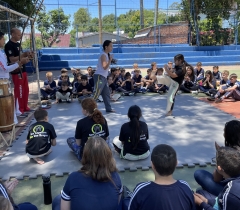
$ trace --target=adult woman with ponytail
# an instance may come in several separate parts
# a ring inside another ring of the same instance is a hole
[[[158,81],[158,84],[163,84],[169,87],[168,95],[167,97],[167,101],[166,116],[171,116],[172,114],[173,106],[174,108],[175,97],[180,85],[183,83],[184,77],[186,73],[186,66],[191,66],[184,60],[184,56],[181,54],[179,54],[174,57],[175,69],[169,68],[168,64],[164,66],[165,72],[166,70],[167,75],[159,76],[152,75],[152,79],[154,79]]]
[[[115,137],[113,141],[113,145],[115,149],[120,155],[121,158],[129,160],[138,160],[147,158],[150,154],[150,148],[147,141],[149,137],[147,124],[144,122],[139,120],[142,115],[141,108],[136,105],[134,105],[129,108],[128,112],[128,116],[130,120],[130,122],[126,123],[123,124],[120,131],[120,135],[119,137]]]
[[[97,105],[94,99],[90,98],[86,98],[81,101],[82,108],[82,112],[85,117],[86,115],[86,117],[78,121],[77,124],[75,132],[75,138],[71,137],[67,139],[67,142],[69,146],[73,151],[79,160],[81,160],[84,147],[89,137],[98,136],[102,138],[107,141],[108,141],[109,131],[106,119],[103,116],[101,112],[97,109]]]

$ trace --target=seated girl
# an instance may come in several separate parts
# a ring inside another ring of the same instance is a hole
[[[128,71],[125,75],[125,80],[122,82],[121,87],[121,92],[123,92],[123,95],[127,96],[134,95],[135,95],[137,91],[135,91],[133,83],[135,82],[131,79],[131,75]]]
[[[131,121],[123,124],[120,131],[120,136],[115,137],[113,141],[113,145],[115,149],[120,155],[121,158],[129,160],[135,160],[146,159],[150,154],[150,148],[147,141],[149,137],[147,124],[144,122],[139,120],[142,115],[141,109],[136,105],[134,105],[129,108],[128,113],[128,117]]]
[[[86,117],[78,121],[77,124],[75,132],[75,138],[71,137],[67,139],[67,142],[69,146],[73,151],[79,160],[81,160],[84,147],[89,137],[95,136],[99,136],[103,138],[105,140],[107,140],[109,135],[109,131],[106,119],[103,116],[101,112],[97,109],[97,105],[94,99],[92,98],[86,98],[81,101],[82,108],[82,112]]]
[[[216,86],[216,81],[212,74],[213,73],[209,70],[208,69],[205,73],[205,76],[203,80],[202,81],[202,85],[199,85],[199,89],[207,95],[211,95],[211,92],[214,92],[215,94]]]
[[[197,95],[198,86],[196,84],[196,75],[194,74],[194,70],[192,66],[188,66],[186,71],[186,75],[185,75],[183,83],[180,87],[180,89],[182,92],[189,93],[196,93]]]
[[[118,209],[118,207],[122,191],[122,185],[121,180],[117,171],[115,160],[113,159],[112,152],[105,140],[98,136],[94,136],[89,138],[86,144],[83,152],[82,161],[81,160],[82,165],[81,169],[77,171],[70,174],[61,192],[61,195],[59,195],[53,200],[52,209],[55,210],[75,210],[79,209],[104,210],[114,210]]]
[[[221,192],[224,187],[223,177],[219,174],[217,170],[214,171],[212,175],[209,171],[202,170],[198,170],[194,172],[194,177],[196,181],[203,189],[216,196]],[[240,151],[240,121],[236,120],[228,121],[225,125],[224,131],[225,145],[227,147],[231,147],[236,149]]]

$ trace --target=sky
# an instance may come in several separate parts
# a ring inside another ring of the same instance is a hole
[[[98,0],[49,0],[45,0],[44,3],[48,12],[50,10],[56,9],[61,6],[64,10],[65,14],[69,15],[70,13],[71,17],[70,19],[72,24],[73,20],[73,16],[76,11],[81,7],[88,8],[92,18],[97,17],[98,17]],[[117,16],[121,14],[125,13],[131,9],[135,9],[136,10],[140,8],[140,5],[139,0],[116,0]],[[115,0],[102,0],[102,16],[113,13],[115,13]],[[181,0],[159,0],[159,9],[166,9],[174,2],[181,2]],[[143,0],[144,2],[144,8],[147,9],[154,9],[155,7],[155,0]]]

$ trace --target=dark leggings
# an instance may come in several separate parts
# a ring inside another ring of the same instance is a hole
[[[189,88],[188,88],[183,85],[181,85],[180,88],[180,90],[186,93],[191,93],[191,91],[195,91],[198,90],[198,86],[195,85]]]

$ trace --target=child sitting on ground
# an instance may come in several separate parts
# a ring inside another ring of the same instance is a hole
[[[157,69],[157,63],[156,62],[152,62],[151,65],[151,70],[156,71]]]
[[[123,95],[128,96],[137,94],[136,93],[135,89],[134,91],[133,80],[131,78],[131,74],[128,72],[126,72],[125,76],[125,80],[122,82],[121,87],[123,94]]]
[[[195,199],[195,203],[197,204],[199,210],[201,209],[208,210],[224,209],[225,210],[240,210],[240,193],[239,195],[240,187],[240,153],[238,150],[228,147],[221,147],[215,144],[216,148],[216,170],[226,179],[222,182],[225,182],[225,186],[222,190],[217,197],[208,192],[204,190],[198,190],[194,195]]]
[[[133,71],[131,71],[131,77],[132,79],[135,74],[135,70],[139,70],[140,73],[139,73],[141,76],[141,72],[138,68],[138,64],[136,63],[134,63],[133,66]]]
[[[218,92],[221,94],[223,94],[220,98],[218,94],[215,101],[217,103],[223,102],[222,101],[227,98],[232,97],[232,99],[230,100],[228,98],[228,101],[230,101],[240,100],[240,82],[237,81],[237,75],[234,73],[230,75],[230,83],[228,83],[224,86],[222,86],[221,91]]]
[[[196,75],[194,74],[194,70],[192,66],[188,66],[187,69],[186,75],[185,75],[183,83],[180,87],[180,91],[187,93],[198,94],[198,86],[196,84]]]
[[[166,93],[166,92],[168,89],[169,88],[165,85],[161,84],[157,84],[158,82],[158,80],[156,80],[155,83],[155,87],[154,91],[160,94],[165,93]],[[164,69],[162,68],[157,68],[157,70],[156,75],[159,76],[163,76]]]
[[[78,100],[81,104],[81,101],[85,98],[90,97],[92,93],[92,88],[88,83],[88,79],[86,75],[82,75],[81,78],[81,85],[80,83],[77,89],[78,99]]]
[[[52,124],[48,123],[48,113],[46,110],[39,108],[34,112],[34,116],[37,122],[31,125],[27,136],[26,145],[26,151],[27,155],[29,158],[33,158],[38,164],[44,164],[44,161],[39,158],[47,155],[52,152],[51,147],[56,145],[56,133],[54,128]]]
[[[61,73],[58,77],[58,82],[62,80],[62,74],[66,74],[68,77],[68,82],[70,80],[68,74],[68,70],[64,68],[62,68],[61,71]]]
[[[142,76],[140,74],[140,69],[139,71],[138,69],[134,71],[134,76],[132,78],[134,87],[139,91],[137,92],[140,92],[145,93],[146,91],[147,90],[143,88]]]
[[[214,77],[213,76],[211,71],[209,70],[208,69],[205,73],[205,76],[202,81],[202,85],[199,85],[199,89],[204,93],[209,96],[213,93],[211,92],[215,92],[216,86],[216,82]]]
[[[81,74],[81,72],[80,68],[71,68],[71,70],[73,77],[73,81],[71,83],[72,88],[73,87],[75,82],[77,81],[77,75],[80,74]]]
[[[72,90],[74,98],[78,95],[77,93],[77,89],[78,87],[81,83],[81,79],[82,75],[79,73],[76,75],[77,81],[76,80],[73,84],[73,86]]]
[[[228,79],[229,75],[229,71],[228,70],[224,70],[222,74],[222,80],[220,81],[220,85],[218,90],[214,91],[216,92],[212,94],[211,97],[206,98],[210,101],[215,101],[216,99],[221,97],[224,93],[224,89],[227,89],[227,85],[225,84],[230,84],[230,80]]]
[[[94,82],[93,78],[94,72],[91,66],[90,65],[87,69],[88,84],[92,87],[92,91],[94,88]]]
[[[116,93],[116,87],[113,82],[113,80],[111,76],[108,76],[107,78],[110,94],[110,99],[113,101],[117,101],[121,96],[120,94]]]
[[[144,87],[143,88],[144,92],[146,90],[147,91],[149,89],[154,89],[150,87],[154,86],[153,85],[153,81],[154,82],[150,77],[151,75],[152,69],[147,69],[147,74],[143,79],[142,77],[142,82]]]
[[[57,86],[58,84],[58,88],[61,87],[62,83],[62,82],[66,82],[67,83],[69,87],[71,87],[71,83],[70,83],[68,75],[65,73],[64,72],[61,76],[61,80],[59,80]]]
[[[202,67],[202,63],[200,62],[198,62],[195,69],[194,68],[194,72],[197,78],[195,79],[199,82],[200,82],[201,85],[201,82],[200,81],[204,78],[204,69]]]
[[[180,180],[176,180],[173,178],[173,174],[177,165],[177,155],[175,150],[171,146],[163,144],[160,144],[155,147],[152,152],[151,157],[151,164],[155,177],[154,181],[143,182],[138,184],[135,188],[134,192],[130,196],[131,198],[128,209],[131,210],[136,210],[140,209],[145,210],[149,209],[150,210],[195,210],[194,196],[187,182]]]
[[[220,71],[219,72],[219,67],[217,66],[213,66],[213,72],[212,73],[216,81],[219,81],[219,85],[220,83],[220,82],[222,79],[222,75]]]
[[[61,84],[61,86],[56,93],[56,102],[54,103],[61,103],[64,99],[67,103],[71,103],[73,100],[73,96],[72,91],[69,87],[69,85],[67,81],[63,81]],[[71,102],[70,100],[71,98]]]
[[[56,83],[53,79],[53,75],[52,72],[47,72],[46,75],[47,80],[44,81],[44,87],[40,89],[40,90],[43,100],[48,100],[49,98],[54,99],[55,99],[56,89]]]

